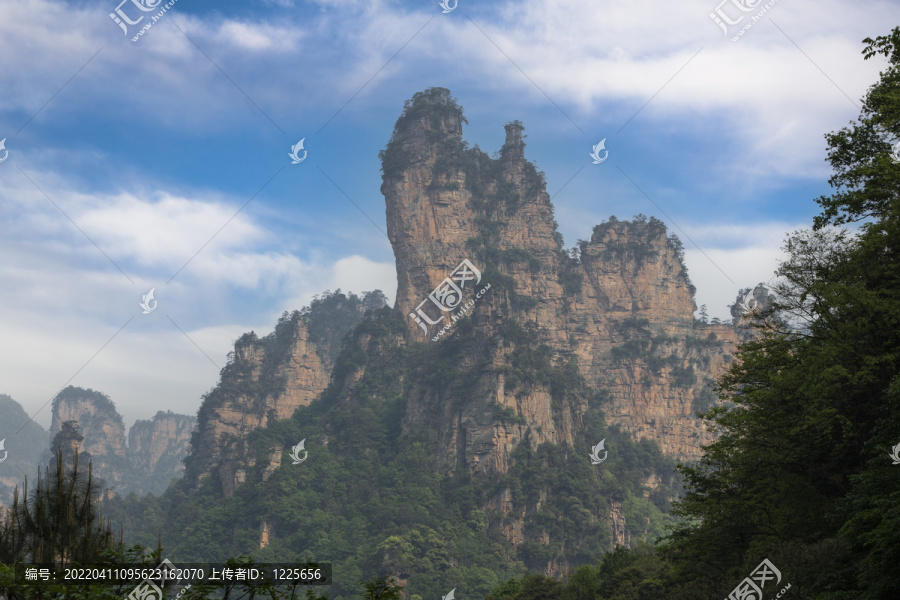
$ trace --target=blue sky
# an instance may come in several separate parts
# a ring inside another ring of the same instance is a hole
[[[300,308],[327,288],[358,292],[380,288],[393,300],[396,283],[393,256],[386,236],[378,157],[407,98],[430,86],[448,87],[466,111],[465,139],[491,154],[503,144],[503,123],[517,119],[525,125],[526,156],[545,172],[561,230],[569,248],[611,214],[624,219],[639,213],[659,217],[684,241],[690,274],[710,315],[725,318],[738,290],[771,278],[785,233],[810,224],[817,196],[828,193],[824,135],[858,117],[859,99],[883,66],[882,59],[862,60],[860,39],[888,33],[897,16],[892,2],[849,3],[778,0],[768,8],[754,0],[664,2],[644,0],[481,2],[462,1],[447,15],[436,2],[254,0],[207,2],[180,0],[135,43],[130,39],[150,17],[130,0],[120,7],[132,19],[148,16],[125,35],[109,16],[119,2],[0,1],[0,134],[10,155],[0,165],[0,382],[0,392],[12,394],[44,426],[49,425],[49,400],[67,383],[108,392],[129,423],[162,410],[195,413],[202,393],[214,386],[233,340],[249,329],[265,335],[282,311]],[[606,137],[609,160],[591,165],[590,147]],[[717,9],[739,23],[725,34],[708,15]],[[293,166],[287,153],[303,137],[308,159]],[[154,287],[158,309],[145,316],[137,304]],[[731,36],[763,9],[767,12],[735,43]]]

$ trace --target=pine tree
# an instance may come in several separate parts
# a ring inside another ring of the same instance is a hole
[[[104,526],[102,517],[95,505],[101,491],[95,483],[90,462],[86,475],[79,467],[79,457],[75,451],[70,469],[64,469],[62,452],[56,452],[56,468],[53,472],[46,466],[42,477],[39,468],[37,484],[30,494],[26,477],[20,501],[19,487],[15,488],[13,504],[0,521],[0,562],[11,564],[19,562],[32,563],[52,563],[58,567],[79,563],[98,562],[103,551],[109,549],[122,549],[121,534],[118,540],[109,523]]]

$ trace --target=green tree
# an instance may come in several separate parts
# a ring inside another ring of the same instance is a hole
[[[900,137],[900,27],[887,36],[865,40],[864,57],[887,56],[888,68],[866,94],[859,122],[827,136],[834,194],[817,200],[823,209],[812,230],[790,234],[785,247],[789,259],[777,270],[782,282],[776,285],[775,317],[761,322],[760,337],[743,345],[738,359],[719,385],[733,405],[714,408],[704,415],[721,436],[708,447],[699,465],[681,468],[689,490],[675,511],[686,520],[670,537],[666,552],[676,565],[681,597],[696,597],[697,590],[724,595],[766,557],[778,566],[799,597],[886,599],[900,597],[900,471],[892,470],[887,450],[900,439],[900,170],[888,153]],[[836,230],[836,226],[859,222],[857,231]]]
[[[633,551],[620,547],[607,554],[597,569],[597,597],[606,600],[661,600],[663,591],[669,582],[671,566],[667,563],[648,546],[639,544]]]
[[[364,589],[363,598],[366,600],[401,600],[402,596],[402,587],[398,584],[394,578],[389,575],[374,577],[366,581],[361,582]]]
[[[53,563],[61,567],[77,562],[94,562],[99,560],[104,550],[121,548],[121,540],[117,540],[109,524],[103,526],[102,517],[94,507],[102,490],[95,484],[90,463],[86,474],[79,466],[78,455],[76,451],[70,469],[64,469],[62,453],[57,453],[55,473],[46,467],[42,478],[39,472],[37,484],[30,497],[26,478],[21,499],[17,486],[12,507],[4,513],[0,522],[0,562],[11,564],[16,562]]]

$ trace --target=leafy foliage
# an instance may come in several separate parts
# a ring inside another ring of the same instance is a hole
[[[698,465],[681,468],[690,490],[676,511],[686,519],[672,536],[667,551],[677,569],[682,593],[700,587],[721,596],[765,556],[788,576],[798,597],[887,599],[900,596],[896,565],[900,557],[900,495],[897,491],[898,473],[889,462],[888,451],[900,430],[900,354],[898,286],[900,279],[900,168],[888,159],[885,138],[900,139],[900,27],[887,36],[868,41],[867,58],[880,53],[889,58],[889,66],[866,96],[860,121],[828,137],[834,195],[818,200],[823,209],[812,231],[794,232],[785,243],[789,258],[780,268],[774,307],[783,318],[767,320],[761,338],[743,345],[739,358],[719,384],[733,405],[713,407],[706,418],[721,434]],[[867,219],[855,234],[826,227],[854,222]]]
[[[89,388],[85,389],[69,385],[58,393],[54,398],[52,404],[52,408],[55,412],[58,408],[59,404],[71,400],[78,400],[86,397],[91,399],[94,405],[99,409],[96,418],[110,418],[124,426],[124,422],[116,410],[115,406],[107,395]]]
[[[324,353],[327,364],[334,364],[340,351],[342,342],[346,335],[356,324],[360,322],[367,311],[380,309],[387,305],[387,299],[380,290],[365,293],[361,298],[352,293],[346,295],[339,289],[332,293],[328,291],[315,297],[309,305],[299,312],[299,318],[303,320],[309,332],[310,340],[317,343]],[[279,322],[279,326],[295,316],[285,313]]]
[[[386,147],[379,155],[382,163],[383,180],[398,176],[410,165],[413,155],[404,145],[406,132],[415,124],[421,122],[427,125],[430,131],[436,133],[440,131],[443,119],[451,119],[467,123],[461,108],[450,95],[450,91],[445,88],[435,87],[417,93],[405,102],[403,113],[396,123],[393,134]]]

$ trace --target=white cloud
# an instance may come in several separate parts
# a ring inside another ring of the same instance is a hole
[[[880,32],[895,8],[884,1],[854,8],[805,1],[778,4],[738,43],[726,41],[708,16],[715,4],[704,0],[674,3],[587,3],[574,0],[511,4],[503,22],[482,21],[478,26],[536,83],[535,87],[475,29],[457,24],[452,29],[462,42],[454,46],[454,60],[489,71],[496,90],[517,89],[544,103],[540,88],[561,105],[576,104],[575,121],[588,126],[598,113],[623,125],[646,101],[652,100],[620,135],[637,135],[650,126],[675,122],[721,140],[732,140],[742,154],[732,158],[721,176],[737,180],[751,173],[810,176],[822,174],[823,132],[842,126],[859,112],[847,97],[856,102],[875,78],[883,60],[862,61],[860,38]],[[769,16],[791,37],[782,35]]]
[[[119,254],[135,258],[142,265],[172,265],[189,257],[211,238],[219,250],[240,246],[261,239],[263,232],[243,215],[237,214],[238,207],[220,202],[175,197],[165,192],[157,192],[155,200],[141,199],[129,194],[120,194],[112,198],[92,202],[93,206],[76,215],[78,224],[92,237],[108,247],[114,247]]]
[[[0,302],[6,309],[0,323],[0,339],[17,341],[0,347],[0,381],[4,382],[3,393],[8,393],[33,414],[75,375],[70,385],[94,388],[109,394],[129,424],[138,418],[149,418],[158,410],[195,414],[201,403],[201,395],[213,387],[236,338],[253,329],[261,336],[270,332],[280,311],[299,309],[324,289],[360,292],[381,288],[391,297],[396,284],[392,265],[377,264],[363,257],[350,256],[331,264],[307,265],[297,274],[300,280],[279,293],[304,290],[295,300],[284,296],[275,311],[259,306],[247,312],[239,322],[193,327],[189,325],[200,320],[194,312],[202,312],[215,303],[191,302],[196,289],[157,292],[158,308],[147,316],[139,313],[140,293],[118,294],[114,300],[92,291],[91,281],[104,279],[118,280],[115,274],[102,277],[82,271],[70,271],[66,282],[56,282],[46,273],[34,274],[36,280],[43,278],[43,285],[18,286],[22,278],[4,267],[0,272],[0,278],[15,285],[17,292],[3,291]],[[36,420],[47,428],[50,415],[48,406]],[[81,302],[80,310],[71,310],[71,302]],[[86,277],[88,281],[78,289],[76,282]],[[230,293],[219,300],[230,301]],[[40,301],[48,294],[50,302]]]
[[[284,27],[267,24],[252,23],[245,23],[232,20],[228,20],[219,24],[215,37],[216,41],[224,46],[234,44],[243,49],[254,51],[273,50],[284,52],[296,50],[298,40],[304,33],[295,27]]]
[[[685,249],[685,262],[691,279],[697,290],[695,301],[698,307],[706,303],[710,318],[714,317],[730,320],[729,306],[733,304],[740,289],[771,282],[779,263],[787,257],[780,248],[789,233],[805,226],[805,224],[771,222],[744,226],[727,223],[685,227],[686,233],[696,242],[697,246],[684,239]]]
[[[26,179],[10,173],[7,190],[1,193],[0,215],[11,225],[9,238],[30,246],[35,238],[45,238],[47,246],[31,247],[32,256],[59,251],[54,245],[63,242],[69,246],[65,254],[75,252],[84,263],[91,263],[100,268],[109,267],[102,252],[133,278],[169,278],[188,262],[186,272],[196,280],[256,287],[261,279],[281,278],[299,266],[296,257],[264,249],[268,237],[261,225],[252,221],[241,208],[246,199],[223,198],[221,194],[207,191],[193,191],[182,195],[150,188],[145,192],[117,192],[102,194],[81,192],[77,182],[47,171],[31,171],[28,176],[40,185],[51,201]]]
[[[677,3],[635,2],[589,3],[573,0],[524,3],[509,1],[495,17],[475,15],[476,28],[466,19],[426,11],[414,12],[384,3],[322,2],[326,9],[303,22],[292,22],[291,12],[282,12],[267,21],[175,13],[176,23],[269,114],[294,114],[351,97],[381,68],[385,70],[362,91],[362,98],[403,78],[444,73],[501,96],[525,96],[538,106],[549,106],[541,89],[584,124],[600,111],[624,124],[649,98],[656,96],[629,129],[682,116],[747,149],[748,156],[738,166],[786,174],[820,168],[822,133],[858,113],[844,93],[856,102],[879,71],[879,60],[861,61],[859,39],[878,34],[894,12],[889,1],[850,6],[800,0],[777,4],[737,44],[729,41],[708,17],[715,3],[704,0]],[[98,18],[95,10],[39,0],[0,6],[0,32],[13,52],[0,67],[0,79],[19,92],[0,99],[4,107],[34,111],[101,46],[109,45],[75,81],[79,93],[65,100],[89,106],[99,99],[126,115],[140,115],[170,127],[208,127],[245,108],[241,95],[172,23],[160,22],[136,45],[117,40],[127,51],[108,41],[119,33],[111,20]],[[426,22],[427,26],[387,65],[388,61]],[[191,98],[173,112],[171,98]]]
[[[4,319],[0,324],[0,334],[5,339],[17,339],[17,348],[0,348],[0,373],[4,382],[4,390],[20,403],[45,428],[49,427],[51,412],[48,402],[66,384],[95,389],[110,395],[128,424],[139,418],[149,418],[159,410],[195,414],[200,402],[200,395],[214,385],[219,372],[174,326],[147,336],[140,321],[133,321],[116,333],[128,321],[125,317],[116,325],[95,323],[63,313],[38,315],[26,313],[15,319]],[[200,345],[220,365],[224,365],[225,353],[219,348]]]
[[[339,289],[346,294],[352,292],[358,295],[378,289],[384,293],[390,305],[394,302],[397,286],[396,269],[394,263],[380,263],[363,256],[355,255],[339,259],[327,268],[321,269],[311,268],[304,273],[303,280],[304,284],[302,292],[286,303],[284,310],[289,310],[309,304],[313,297],[327,290],[332,291]]]
[[[17,341],[0,347],[0,376],[4,389],[33,414],[75,375],[70,384],[108,392],[128,422],[149,417],[159,410],[196,413],[201,395],[216,383],[219,370],[236,337],[254,328],[261,336],[271,330],[280,311],[298,309],[327,288],[360,292],[380,288],[392,297],[396,286],[393,266],[355,255],[326,258],[313,251],[307,260],[269,246],[274,238],[264,222],[236,212],[240,201],[205,192],[166,192],[93,194],[80,191],[78,183],[52,173],[32,172],[53,199],[134,280],[130,283],[81,232],[23,177],[8,178],[10,186],[0,192],[0,221],[10,225],[0,240],[0,282],[0,304],[5,308],[0,323],[0,339]],[[164,281],[230,219],[230,223],[190,263],[187,269],[169,284]],[[157,310],[143,316],[137,303],[152,286],[156,288]],[[47,427],[50,410],[46,407],[37,421]],[[338,233],[346,234],[345,222]]]

